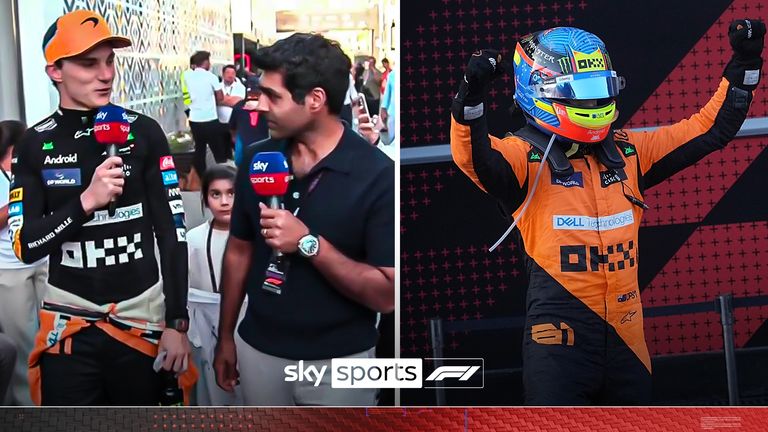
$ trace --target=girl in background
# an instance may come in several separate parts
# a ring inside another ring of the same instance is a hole
[[[220,300],[219,287],[223,256],[229,232],[230,220],[234,197],[235,168],[228,165],[218,164],[209,168],[203,175],[201,189],[201,203],[211,211],[212,219],[194,228],[187,233],[189,264],[189,281],[190,287],[188,301],[190,320],[189,338],[193,346],[193,359],[201,374],[196,387],[196,404],[202,406],[243,405],[242,397],[237,390],[232,394],[217,387],[213,365],[213,360],[218,330]]]

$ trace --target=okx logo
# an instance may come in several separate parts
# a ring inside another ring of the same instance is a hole
[[[428,358],[424,360],[424,374],[426,377],[423,384],[423,388],[484,388],[484,360],[481,358]]]

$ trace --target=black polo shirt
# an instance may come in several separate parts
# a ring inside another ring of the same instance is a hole
[[[340,357],[364,351],[373,347],[377,343],[376,312],[343,296],[324,277],[309,260],[296,253],[288,254],[289,265],[282,294],[276,295],[261,288],[271,252],[261,235],[259,202],[264,200],[253,191],[249,179],[249,166],[254,154],[264,151],[282,151],[290,163],[288,140],[270,140],[250,145],[245,152],[236,180],[236,197],[231,220],[230,235],[253,243],[253,253],[246,281],[248,300],[247,311],[238,331],[244,340],[259,351],[282,358],[312,360]],[[348,258],[375,266],[394,267],[395,251],[394,162],[350,129],[345,128],[339,144],[303,178],[292,180],[284,200],[285,209],[292,211],[301,206],[297,217],[314,233],[323,237]],[[308,194],[309,184],[319,176],[315,186]]]

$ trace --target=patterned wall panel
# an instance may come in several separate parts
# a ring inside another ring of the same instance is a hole
[[[233,49],[230,18],[230,0],[64,0],[63,13],[79,9],[94,10],[103,15],[115,33],[129,37],[133,43],[132,47],[118,51],[116,62],[117,74],[114,85],[113,101],[127,108],[141,112],[157,120],[166,132],[187,129],[181,95],[179,75],[188,67],[189,57],[194,51],[203,49],[212,52],[212,63],[219,66],[232,61]]]

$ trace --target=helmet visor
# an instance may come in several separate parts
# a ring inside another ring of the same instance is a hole
[[[625,81],[623,77],[618,77],[615,71],[597,71],[591,72],[579,73],[555,77],[533,85],[534,89],[534,95],[538,98],[583,100],[588,99],[603,99],[616,97],[621,89],[625,88]]]

